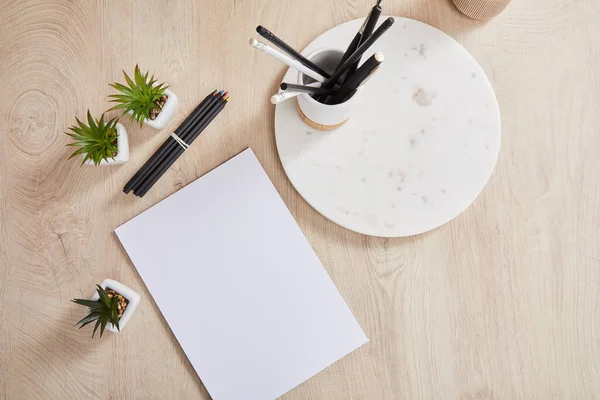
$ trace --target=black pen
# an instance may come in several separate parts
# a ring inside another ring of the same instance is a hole
[[[353,64],[358,60],[359,60],[363,53],[382,35],[389,29],[394,22],[394,18],[389,17],[374,31],[372,35],[361,44],[357,49],[331,77],[322,83],[321,87],[328,89],[332,88],[337,82],[341,75]]]
[[[288,90],[297,92],[301,92],[320,95],[323,94],[328,94],[332,91],[329,89],[325,89],[318,87],[307,86],[287,83],[283,82],[280,86],[281,90]]]
[[[351,77],[348,77],[340,89],[332,95],[332,97],[327,104],[337,104],[345,101],[354,94],[355,91],[367,81],[377,71],[384,59],[383,53],[377,52],[364,62]]]
[[[257,33],[261,35],[290,56],[295,59],[303,65],[318,73],[327,79],[331,75],[325,71],[314,63],[307,59],[295,50],[272,33],[272,32],[260,25],[256,29]]]
[[[371,11],[365,20],[364,27],[358,46],[371,36],[374,30],[383,9],[380,6],[382,0],[378,0],[376,4]],[[346,74],[346,80],[355,72],[358,66],[360,59],[352,65],[348,70]]]
[[[367,21],[367,18],[365,20],[349,45],[347,49],[338,63],[334,72],[335,73],[344,63],[357,49],[361,40]],[[320,102],[325,102],[327,96],[319,95],[314,95],[313,98]]]
[[[366,25],[367,20],[365,20],[349,45],[336,67],[335,71],[337,71],[351,55],[355,52],[359,45]]]

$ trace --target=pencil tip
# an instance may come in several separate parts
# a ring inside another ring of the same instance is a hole
[[[380,4],[381,4],[383,0],[377,0],[376,6],[380,6]]]
[[[227,97],[225,100],[227,103],[230,99],[230,97]]]
[[[286,84],[288,83],[281,83],[280,88],[283,90],[287,90],[288,85]]]
[[[252,47],[254,47],[258,46],[259,42],[255,39],[254,38],[250,38],[249,43]]]
[[[260,34],[264,31],[264,27],[261,26],[263,25],[258,25],[256,28],[256,32]]]
[[[222,97],[224,98],[228,96],[229,92],[228,91],[224,93]]]

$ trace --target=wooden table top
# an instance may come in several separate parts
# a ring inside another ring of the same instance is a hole
[[[119,399],[209,398],[112,230],[247,147],[252,148],[371,341],[282,397],[287,400],[303,399],[600,398],[600,24],[600,3],[596,0],[514,0],[502,15],[484,24],[462,16],[448,0],[385,0],[384,14],[409,17],[431,24],[455,38],[473,54],[490,78],[500,104],[503,132],[499,161],[489,184],[471,207],[457,219],[429,233],[405,239],[370,238],[344,229],[321,217],[292,188],[277,157],[273,131],[273,109],[268,100],[287,68],[246,45],[257,24],[262,24],[299,49],[336,24],[367,15],[373,1],[266,0],[169,2],[165,1],[3,1],[0,7],[0,340],[0,399]],[[131,160],[121,167],[79,167],[77,160],[68,160],[66,129],[89,108],[96,115],[108,108],[109,83],[121,79],[121,69],[131,71],[136,63],[170,85],[180,100],[179,112],[162,132],[124,120],[130,135]],[[231,101],[224,113],[143,199],[121,193],[121,188],[203,96],[217,87],[230,89]],[[90,296],[95,283],[113,277],[140,292],[143,301],[123,333],[92,339],[90,330],[72,327],[84,312],[69,299]]]

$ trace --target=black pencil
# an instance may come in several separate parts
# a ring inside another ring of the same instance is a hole
[[[330,77],[330,74],[325,71],[317,65],[307,59],[290,46],[275,35],[272,32],[260,25],[256,29],[257,33],[261,35],[290,56],[295,59],[303,65],[307,67],[321,75],[326,79]]]
[[[184,149],[180,147],[158,168],[156,169],[148,179],[135,193],[138,197],[143,197],[177,159],[184,151]],[[218,102],[217,106],[208,113],[198,127],[194,129],[193,135],[187,139],[189,144],[191,144],[224,107],[229,99]]]
[[[318,94],[316,95],[324,94],[328,94],[332,91],[329,89],[323,89],[319,87],[316,87],[301,85],[285,83],[285,82],[280,85],[281,90],[288,90],[298,92],[303,92],[311,94]]]
[[[137,183],[157,161],[161,156],[169,145],[172,138],[169,137],[161,146],[127,183],[124,188],[124,193],[129,193],[137,184]],[[200,112],[202,107],[211,97],[209,94],[192,112],[184,121],[180,126],[180,127],[185,124],[191,119],[196,116],[196,114]],[[214,95],[216,93],[216,89],[212,94]]]
[[[181,147],[180,147],[172,154],[156,169],[152,173],[145,182],[141,185],[139,189],[134,192],[137,196],[142,197],[149,191],[158,180],[179,157],[185,150]],[[186,142],[189,146],[194,141],[226,105],[229,98],[228,98],[218,102],[216,106],[211,109],[205,118],[201,121],[199,126],[194,128],[191,137],[188,137]]]
[[[224,91],[220,91],[219,93],[209,95],[208,100],[204,103],[190,120],[184,129],[177,129],[175,133],[181,140],[185,142],[191,131],[198,123],[198,122],[206,113],[208,108],[218,100]],[[148,175],[155,168],[170,154],[180,145],[171,135],[167,140],[166,145],[162,152],[156,155],[148,167],[140,176],[137,180],[137,182],[133,187],[134,191],[139,185]]]
[[[211,96],[209,100],[202,108],[201,112],[197,113],[192,122],[187,128],[186,130],[179,132],[178,137],[186,144],[188,144],[189,138],[193,135],[193,131],[199,126],[200,126],[203,120],[222,99],[223,91],[214,96]],[[161,165],[177,151],[177,150],[182,148],[180,143],[172,137],[169,137],[170,140],[167,148],[150,168],[142,175],[133,189],[134,193],[138,192],[140,188],[149,178],[155,170],[161,168]]]
[[[360,45],[357,49],[331,77],[322,83],[321,87],[326,88],[331,88],[335,85],[339,78],[350,66],[356,62],[369,47],[384,33],[389,29],[394,22],[394,18],[390,17],[383,22],[373,34]]]
[[[371,10],[365,21],[364,29],[358,46],[368,39],[372,35],[378,20],[381,14],[382,10],[380,6],[381,0],[378,0],[376,4]],[[348,70],[346,74],[345,80],[349,79],[354,73],[358,67],[358,65],[360,62],[360,57]]]
[[[362,64],[352,76],[348,77],[342,86],[332,97],[328,102],[328,104],[336,104],[344,102],[356,92],[357,88],[361,86],[377,71],[384,59],[383,53],[378,52],[374,54]]]
[[[138,185],[138,184],[147,174],[160,160],[173,144],[177,144],[175,140],[170,136],[161,146],[127,183],[124,188],[124,192],[128,193]],[[181,135],[184,129],[188,129],[190,125],[197,117],[203,113],[209,100],[216,96],[217,89],[210,94],[195,108],[175,131],[175,134]]]
[[[337,72],[350,56],[355,52],[359,45],[368,19],[365,19],[358,32],[357,32],[347,48],[345,52],[335,68],[334,73]],[[313,95],[312,98],[320,102],[324,102],[329,96],[323,95]]]
[[[364,23],[362,24],[360,29],[354,37],[350,44],[337,65],[335,71],[335,73],[356,50],[357,49],[360,42],[365,24]]]

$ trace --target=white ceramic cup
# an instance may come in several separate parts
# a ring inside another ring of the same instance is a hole
[[[308,94],[304,94],[297,96],[298,110],[301,117],[309,126],[319,130],[330,130],[338,128],[348,120],[356,108],[360,90],[359,88],[349,99],[342,103],[331,105],[324,104],[317,101]],[[342,51],[330,49],[318,49],[307,55],[308,59],[319,65],[322,69],[331,74],[335,69],[339,61],[343,55]],[[315,81],[314,79],[299,72],[297,76],[297,83],[301,85],[306,85]]]

